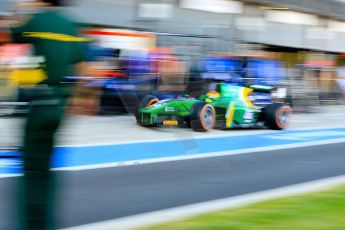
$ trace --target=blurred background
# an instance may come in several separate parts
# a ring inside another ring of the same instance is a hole
[[[278,96],[287,98],[294,106],[295,111],[308,111],[313,106],[323,104],[338,104],[343,102],[345,89],[345,15],[345,1],[306,0],[302,1],[282,0],[277,1],[261,0],[246,0],[240,1],[218,0],[75,0],[68,9],[68,13],[80,23],[81,33],[90,38],[87,59],[90,65],[87,76],[80,77],[68,76],[65,82],[77,84],[72,103],[71,113],[95,115],[133,112],[138,99],[144,95],[155,94],[162,98],[168,98],[183,94],[197,96],[204,93],[211,88],[214,82],[223,81],[240,85],[261,84],[286,88]],[[25,112],[26,100],[25,91],[46,77],[40,69],[41,58],[32,56],[31,45],[11,44],[8,40],[8,32],[6,27],[0,25],[0,60],[1,66],[0,89],[0,113],[8,115]],[[14,1],[4,0],[0,4],[2,25],[6,24],[6,16],[11,13],[10,5]],[[266,100],[265,96],[257,96],[258,100]]]
[[[81,34],[90,40],[85,48],[87,64],[82,76],[66,76],[64,84],[74,86],[68,109],[69,116],[59,134],[57,152],[52,164],[67,170],[58,174],[62,182],[58,182],[60,192],[58,212],[59,227],[69,227],[233,196],[241,195],[344,174],[344,153],[345,128],[340,126],[345,123],[345,41],[345,0],[98,0],[73,0],[65,10],[79,25]],[[146,95],[151,94],[163,99],[197,97],[213,89],[220,82],[243,86],[263,85],[275,87],[273,93],[255,92],[250,98],[257,106],[269,104],[273,101],[284,101],[290,104],[294,111],[290,129],[280,133],[252,129],[227,132],[218,129],[204,134],[178,129],[146,129],[137,125],[132,116],[117,116],[135,113],[140,100]],[[31,44],[13,44],[10,40],[9,28],[13,2],[30,2],[30,0],[0,0],[0,154],[0,197],[4,202],[0,206],[0,223],[12,227],[15,219],[16,175],[21,172],[20,154],[15,151],[21,144],[22,117],[27,111],[31,90],[46,78],[43,68],[45,58],[35,55]],[[342,215],[345,203],[342,195],[337,195],[338,201],[330,202],[325,198],[325,203],[340,209],[332,212],[321,206],[313,206],[305,211],[301,207],[307,207],[303,202],[296,201],[302,206],[290,209],[311,223],[322,226],[317,220],[325,215],[304,217],[314,210],[324,210],[332,215],[331,224],[340,220],[339,226],[344,226]],[[159,163],[158,159],[177,156],[186,157],[207,153],[248,150],[243,156],[215,157],[195,160]],[[270,154],[254,155],[253,149],[273,146],[274,151]],[[298,144],[284,151],[280,150],[280,145]],[[283,226],[290,228],[288,217],[286,225],[281,223],[271,229],[279,229]],[[98,164],[106,164],[105,168],[92,168]],[[302,143],[317,145],[301,148]],[[144,165],[148,159],[157,164]],[[207,166],[216,170],[206,171]],[[296,229],[308,229],[297,225]],[[125,162],[136,161],[134,165]],[[68,171],[67,167],[77,167]],[[344,187],[337,193],[342,194]],[[83,172],[78,170],[93,169]],[[319,205],[318,201],[310,202]]]

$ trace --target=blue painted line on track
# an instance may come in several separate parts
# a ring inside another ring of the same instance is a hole
[[[104,146],[66,147],[56,147],[53,157],[53,167],[56,168],[89,165],[107,163],[114,163],[118,162],[142,160],[169,157],[183,156],[193,154],[203,154],[213,152],[218,152],[254,148],[276,146],[290,144],[295,144],[313,141],[321,141],[345,138],[345,128],[329,128],[331,129],[309,130],[291,130],[281,131],[259,134],[253,134],[237,136],[215,137],[187,140],[174,140],[155,142],[117,144]],[[21,170],[17,160],[10,159],[8,160],[0,160],[0,174],[9,173],[17,173]],[[2,152],[0,155],[21,154],[17,152]]]

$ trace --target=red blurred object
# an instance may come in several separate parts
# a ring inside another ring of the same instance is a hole
[[[337,63],[333,60],[310,60],[305,62],[305,65],[309,66],[318,67],[329,67],[337,65],[335,64]]]
[[[123,77],[127,76],[127,74],[122,72],[110,72],[94,71],[96,72],[92,72],[93,77],[94,76],[101,77]]]
[[[156,54],[167,54],[165,55],[169,54],[173,54],[173,50],[171,48],[165,47],[157,47],[155,48],[150,50],[151,53]]]
[[[141,33],[121,32],[110,31],[96,30],[83,30],[81,33],[83,34],[97,36],[118,36],[133,37],[137,37],[150,38],[154,37],[154,35]]]
[[[0,61],[3,62],[10,62],[16,59],[17,57],[22,56],[26,56],[30,55],[32,49],[32,45],[30,44],[5,44],[0,46]]]
[[[8,42],[10,39],[10,34],[5,32],[0,32],[0,42]]]

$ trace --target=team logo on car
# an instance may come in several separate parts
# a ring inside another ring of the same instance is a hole
[[[245,123],[249,123],[253,121],[254,117],[254,113],[251,111],[246,111],[243,117]]]
[[[165,112],[175,112],[175,108],[173,107],[166,107],[165,110]]]

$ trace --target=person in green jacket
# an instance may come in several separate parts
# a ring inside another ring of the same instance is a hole
[[[65,77],[75,75],[74,71],[76,66],[84,61],[86,55],[85,46],[87,39],[79,36],[77,25],[72,20],[65,16],[60,8],[62,4],[61,0],[35,0],[31,5],[35,8],[32,14],[32,7],[29,11],[32,15],[23,17],[19,21],[20,25],[12,28],[12,36],[13,42],[20,43],[31,43],[34,48],[35,55],[44,57],[45,61],[43,68],[46,74],[47,78],[33,89],[30,94],[31,100],[29,104],[29,110],[25,127],[23,153],[24,161],[23,159],[24,176],[21,185],[21,205],[20,229],[54,229],[54,201],[55,185],[52,174],[50,170],[51,166],[55,134],[62,120],[64,113],[64,106],[70,91],[67,86],[63,82]]]

